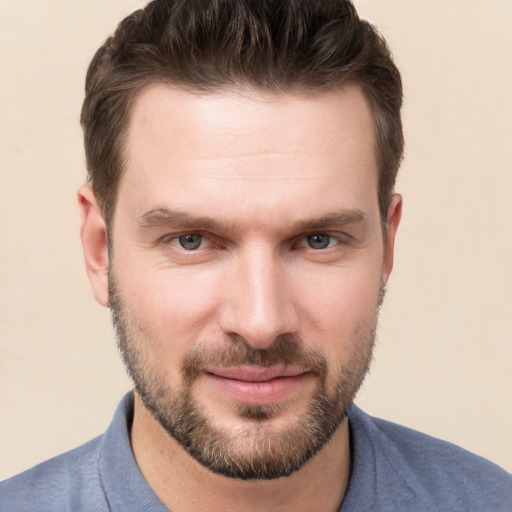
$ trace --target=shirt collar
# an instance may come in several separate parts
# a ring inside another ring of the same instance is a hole
[[[116,411],[112,422],[104,435],[99,461],[99,470],[107,501],[112,512],[138,512],[142,510],[154,512],[169,512],[151,488],[140,471],[133,454],[130,443],[129,432],[133,419],[134,401],[132,391],[123,398]]]

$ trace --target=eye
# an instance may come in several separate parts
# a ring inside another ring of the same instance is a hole
[[[199,248],[203,241],[203,236],[199,234],[190,233],[188,234],[181,235],[177,237],[177,241],[182,248],[188,251],[193,251]]]
[[[312,235],[307,235],[306,240],[307,244],[310,248],[319,250],[328,248],[334,240],[335,240],[333,236],[326,234],[314,234]]]

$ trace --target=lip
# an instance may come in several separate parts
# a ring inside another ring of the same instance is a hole
[[[287,366],[259,367],[244,366],[238,367],[207,368],[203,373],[208,382],[223,395],[235,401],[250,405],[266,405],[281,402],[295,393],[302,387],[310,375],[307,369],[301,367]]]

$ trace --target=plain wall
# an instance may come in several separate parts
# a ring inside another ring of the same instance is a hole
[[[373,21],[387,37],[403,75],[405,90],[404,123],[408,149],[396,189],[404,195],[404,215],[397,242],[395,267],[382,313],[376,360],[356,402],[369,412],[451,441],[493,460],[512,472],[512,211],[511,132],[512,110],[512,0],[355,0],[361,15]],[[79,118],[86,67],[95,50],[121,18],[145,2],[132,0],[0,0],[0,454],[0,478],[6,477],[104,432],[119,399],[131,387],[117,355],[108,311],[96,304],[89,290],[80,248],[75,190],[86,179]]]

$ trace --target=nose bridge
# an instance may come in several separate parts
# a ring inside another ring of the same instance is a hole
[[[293,298],[287,282],[286,272],[279,257],[272,248],[262,244],[256,244],[239,252],[233,272],[229,275],[229,283],[226,287],[227,293],[225,300],[223,315],[223,328],[226,333],[237,334],[245,338],[249,344],[255,348],[267,348],[278,335],[293,332],[296,328],[296,317],[293,305]]]

